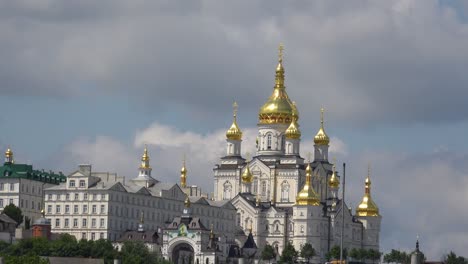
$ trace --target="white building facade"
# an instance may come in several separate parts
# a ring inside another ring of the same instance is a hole
[[[250,228],[260,250],[267,244],[273,245],[280,253],[288,241],[298,250],[306,243],[310,243],[318,253],[315,261],[323,261],[327,252],[334,246],[340,244],[342,218],[344,213],[344,247],[349,249],[354,248],[379,249],[379,238],[381,217],[377,206],[370,196],[370,177],[366,178],[364,199],[357,208],[355,214],[344,204],[345,212],[341,211],[343,200],[339,198],[340,177],[328,159],[328,152],[330,140],[325,131],[322,112],[321,125],[314,139],[314,159],[306,162],[300,155],[300,145],[301,133],[298,122],[299,114],[295,104],[290,100],[284,85],[284,69],[282,61],[282,49],[276,70],[275,83],[272,95],[260,109],[258,117],[258,131],[256,143],[256,154],[249,162],[241,156],[242,132],[237,123],[237,109],[235,109],[233,123],[226,133],[227,153],[214,168],[214,199],[219,200],[231,200],[237,210],[236,223],[247,233]]]

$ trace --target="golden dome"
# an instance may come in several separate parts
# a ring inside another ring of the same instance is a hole
[[[238,126],[237,121],[237,108],[238,106],[236,102],[234,102],[233,107],[234,108],[233,113],[233,122],[230,128],[226,131],[226,135],[227,139],[234,140],[241,140],[242,138],[242,132]]]
[[[186,186],[186,178],[188,177],[186,177],[188,170],[186,169],[185,160],[185,156],[184,154],[183,165],[180,172],[181,173],[180,180],[182,189],[183,188],[187,187]]]
[[[306,205],[319,206],[320,204],[320,199],[319,199],[317,194],[314,190],[312,186],[312,179],[311,181],[312,170],[309,163],[306,169],[306,181],[303,188],[298,194],[296,198],[296,204],[299,205]]]
[[[294,107],[285,90],[284,81],[284,69],[282,64],[283,56],[283,47],[284,46],[280,45],[279,50],[279,60],[278,65],[276,69],[275,80],[275,84],[273,94],[269,98],[267,102],[260,108],[259,115],[259,123],[263,124],[282,123],[288,124],[292,121],[293,109]]]
[[[356,212],[358,216],[379,216],[379,209],[375,202],[372,200],[371,195],[371,190],[370,192],[371,186],[370,175],[368,175],[365,181],[365,193],[361,202],[356,209]]]
[[[253,179],[253,175],[250,170],[249,166],[249,162],[247,162],[246,167],[243,174],[242,173],[241,179],[242,177],[242,182],[245,183],[252,183]]]
[[[144,168],[150,168],[149,162],[150,160],[148,153],[147,147],[145,144],[144,152],[141,159],[141,166],[139,167]]]
[[[335,163],[333,166],[333,171],[332,175],[329,179],[328,184],[330,188],[338,188],[340,183],[340,182],[337,176],[336,177]]]
[[[13,154],[12,150],[9,148],[8,148],[5,153],[6,158],[7,157],[11,157]]]
[[[188,196],[187,195],[184,202],[184,206],[187,208],[188,208],[192,205],[191,204],[190,200]]]
[[[293,139],[299,139],[301,136],[301,131],[299,130],[299,126],[297,122],[298,118],[298,114],[296,106],[294,102],[293,103],[292,121],[289,127],[287,129],[285,133],[286,138]]]
[[[326,133],[324,129],[324,120],[323,116],[324,110],[325,109],[321,108],[321,126],[314,138],[314,143],[317,145],[329,145],[330,139]]]

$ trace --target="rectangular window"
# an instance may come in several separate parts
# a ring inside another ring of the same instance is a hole
[[[4,189],[4,183],[0,183],[0,191],[3,191]]]
[[[14,191],[15,187],[14,189],[15,186],[14,183],[11,183],[10,186],[10,191]]]
[[[80,194],[76,193],[74,195],[74,200],[78,200],[79,199],[79,195]]]
[[[83,219],[82,220],[82,227],[87,227],[87,219],[85,218]]]
[[[104,239],[105,237],[104,238],[104,233],[101,232],[100,235],[100,239]]]
[[[81,188],[85,188],[85,180],[80,180],[79,183],[79,187]]]
[[[96,205],[92,205],[92,213],[95,214],[97,213],[97,206]]]
[[[3,204],[3,199],[0,199],[0,207],[4,207]]]
[[[47,208],[47,213],[50,214],[52,213],[52,205],[48,205]]]
[[[9,199],[9,204],[14,204],[13,199]]]
[[[61,206],[60,205],[56,205],[56,212],[58,215],[61,211]]]
[[[95,234],[93,231],[91,234],[91,240],[95,240]]]
[[[78,220],[79,219],[75,218],[73,220],[73,227],[76,227],[74,228],[78,227]]]
[[[74,214],[78,214],[79,209],[77,208],[79,208],[78,205],[74,205]]]
[[[106,198],[106,194],[102,194],[101,199],[101,200],[105,200]]]
[[[103,228],[104,228],[104,222],[105,224],[104,219],[105,218],[101,218],[100,221],[100,227]]]
[[[87,239],[87,236],[85,232],[83,232],[81,238],[83,239]]]
[[[55,227],[60,227],[60,220],[58,217],[55,221]]]
[[[70,180],[69,183],[69,187],[75,187],[75,180]]]
[[[88,194],[86,193],[84,193],[83,198],[83,200],[88,200]]]
[[[69,227],[69,220],[70,219],[66,218],[64,223],[64,227],[67,228]]]
[[[66,199],[67,201],[70,200],[70,194],[68,192],[66,195]]]
[[[31,203],[31,209],[35,209],[35,204],[33,200]]]
[[[83,212],[85,215],[88,211],[88,206],[87,205],[83,205]]]
[[[96,219],[94,218],[92,218],[91,226],[94,227],[96,227]]]
[[[48,200],[52,200],[52,194],[48,194]]]
[[[70,205],[65,205],[65,213],[68,214],[70,213]]]
[[[100,208],[100,212],[101,214],[105,214],[105,205],[101,205]]]

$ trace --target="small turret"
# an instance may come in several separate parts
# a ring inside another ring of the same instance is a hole
[[[298,194],[296,200],[296,204],[299,205],[306,205],[319,206],[320,204],[320,200],[317,194],[314,190],[312,184],[312,170],[309,162],[308,165],[306,169],[306,181],[303,188]]]
[[[368,169],[368,174],[366,179],[365,182],[365,193],[361,202],[356,209],[356,212],[358,216],[379,216],[379,209],[375,202],[373,200],[371,196],[371,190],[370,169],[370,165]]]
[[[12,150],[9,148],[8,147],[5,153],[5,163],[13,164],[14,163],[14,159]]]
[[[315,161],[328,161],[328,152],[330,140],[329,136],[326,133],[324,127],[324,110],[325,109],[321,108],[321,125],[319,130],[315,136],[314,139]]]
[[[242,132],[239,127],[237,123],[237,117],[238,105],[235,101],[233,104],[233,121],[231,127],[226,131],[227,151],[227,156],[240,156],[241,150]]]

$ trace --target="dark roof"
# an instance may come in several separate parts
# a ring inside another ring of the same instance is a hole
[[[228,257],[231,258],[237,258],[241,257],[241,251],[238,245],[230,245],[228,253]]]
[[[124,232],[121,237],[116,241],[118,242],[133,241],[140,241],[146,243],[158,243],[157,238],[158,240],[158,236],[157,231],[151,230],[141,232],[133,230],[129,230],[129,231]]]
[[[243,246],[242,249],[250,249],[255,248],[256,250],[257,246],[253,238],[253,236],[251,232],[250,232],[248,236],[246,241]]]
[[[170,230],[174,230],[178,229],[181,224],[185,224],[186,228],[190,230],[208,230],[201,222],[199,217],[175,217],[172,222],[167,225],[166,229]]]
[[[4,213],[2,212],[0,215],[0,222],[9,223],[15,224],[16,226],[17,222]]]

